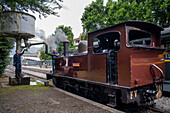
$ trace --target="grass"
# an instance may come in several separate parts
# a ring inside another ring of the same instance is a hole
[[[36,80],[32,78],[30,78],[31,83],[32,82],[36,82]]]
[[[0,78],[3,78],[8,77],[4,74],[2,75],[0,75]]]
[[[49,89],[53,88],[49,86],[44,86],[44,84],[40,82],[37,82],[35,79],[31,78],[30,79],[31,82],[35,82],[38,84],[36,85],[16,85],[9,87],[3,88],[0,82],[0,96],[7,95],[16,95],[18,91],[29,91],[31,93],[32,92],[36,92],[38,90],[45,89]],[[6,77],[5,73],[4,75],[0,76],[0,78],[5,78]],[[35,96],[34,93],[33,96]]]
[[[0,91],[0,96],[10,94],[16,94],[17,92],[17,90],[27,90],[31,92],[35,92],[36,90],[47,89],[52,89],[52,87],[48,86],[43,86],[45,85],[41,83],[37,83],[37,85],[23,85],[13,86],[5,88],[2,88],[1,86]]]
[[[4,75],[6,74],[2,74],[1,76],[0,74],[0,78],[2,78],[2,79],[8,76]],[[0,82],[0,88],[2,88],[2,84]]]
[[[27,85],[15,86],[12,88],[21,90],[26,89],[47,89],[52,88],[48,86],[44,86],[44,84],[38,82],[37,85]]]

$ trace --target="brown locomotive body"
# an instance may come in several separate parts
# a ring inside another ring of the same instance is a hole
[[[47,74],[47,78],[52,78],[55,85],[62,88],[67,89],[97,101],[103,102],[111,106],[115,106],[119,103],[132,103],[136,102],[140,105],[146,104],[155,99],[155,95],[159,96],[162,88],[162,82],[164,79],[164,56],[165,50],[160,48],[160,31],[163,30],[162,28],[153,24],[145,22],[137,21],[127,21],[113,26],[95,31],[88,34],[88,44],[87,51],[71,56],[67,54],[63,57],[59,57],[55,59],[55,67],[56,73],[53,75]]]

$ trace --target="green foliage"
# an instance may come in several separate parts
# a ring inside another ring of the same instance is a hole
[[[68,38],[69,42],[69,48],[72,48],[74,44],[73,39],[74,35],[72,31],[72,28],[69,26],[59,25],[61,26],[59,26],[55,29],[61,29],[65,34]]]
[[[168,0],[139,0],[136,2],[137,1],[125,0],[119,0],[118,2],[114,2],[111,0],[109,0],[106,6],[107,16],[106,22],[107,26],[119,23],[124,21],[131,20],[139,20],[149,22],[160,25],[160,26],[165,27],[169,26],[170,24],[170,1]]]
[[[2,74],[3,74],[6,67],[9,62],[9,57],[8,59],[9,55],[10,49],[12,49],[14,44],[14,39],[5,37],[0,37],[0,76],[2,76]]]
[[[74,35],[72,31],[72,28],[69,26],[67,26],[61,25],[57,27],[56,30],[61,29],[65,34],[68,38],[69,42],[69,49],[71,52],[72,48],[74,48],[74,43],[73,39]],[[58,52],[60,55],[63,51],[63,42],[62,44],[61,40],[57,39],[58,41],[57,42],[58,48]],[[56,31],[54,34],[51,35],[55,35]],[[56,36],[56,38],[57,38],[57,37]]]
[[[63,43],[59,41],[58,44],[58,52],[61,56],[64,50]]]
[[[51,60],[51,56],[50,56],[46,54],[45,53],[42,49],[40,52],[40,59],[43,60]]]
[[[59,25],[61,26],[56,27],[56,29],[54,33],[54,34],[51,35],[51,36],[56,38],[55,42],[58,48],[57,47],[57,52],[61,55],[63,52],[64,51],[63,44],[62,40],[57,37],[58,36],[64,36],[62,35],[61,34],[59,35],[56,34],[56,31],[60,30],[59,29],[63,31],[64,34],[65,35],[69,38],[67,38],[69,41],[69,50],[71,51],[73,47],[74,49],[74,43],[73,39],[74,35],[72,31],[72,28],[69,26]],[[40,59],[46,60],[50,60],[51,58],[51,56],[47,55],[46,55],[44,51],[41,51],[40,54]],[[61,38],[63,37],[59,37]]]
[[[168,27],[170,24],[170,1],[168,0],[120,0],[116,1],[112,0],[108,0],[106,6],[103,6],[103,0],[96,0],[96,2],[92,2],[89,6],[86,7],[82,17],[81,19],[83,24],[83,28],[85,32],[86,31],[90,32],[95,30],[98,29],[100,29],[93,25],[95,25],[95,23],[100,23],[98,24],[102,27],[101,28],[109,26],[122,22],[129,20],[137,20],[149,22],[160,25],[160,26],[164,27]]]
[[[82,33],[81,38],[81,40],[89,40],[87,39],[88,37],[87,33]]]
[[[98,29],[105,27],[104,20],[105,20],[105,16],[106,16],[104,11],[105,7],[103,5],[103,0],[96,0],[95,2],[93,1],[90,5],[86,7],[81,19],[83,26],[83,27],[84,32],[91,32]]]
[[[62,6],[58,3],[63,1],[62,0],[0,0],[0,8],[2,8],[2,11],[13,11],[28,12],[29,10],[33,12],[33,13],[38,12],[41,19],[41,15],[44,15],[42,16],[47,17],[47,15],[55,15],[58,13],[54,11],[56,10],[54,9],[60,9],[61,7]],[[51,6],[51,4],[55,4],[53,5],[54,7]]]

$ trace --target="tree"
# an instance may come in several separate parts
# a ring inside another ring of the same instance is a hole
[[[45,17],[47,17],[47,15],[55,15],[58,13],[54,11],[56,10],[54,9],[59,9],[61,8],[61,4],[60,6],[59,2],[62,2],[62,0],[0,0],[0,8],[2,8],[2,11],[16,11],[25,12],[32,11],[33,13],[38,12],[39,14],[40,19],[42,14]],[[53,7],[49,4],[55,4],[55,7]]]
[[[129,20],[137,20],[149,22],[159,25],[163,27],[168,27],[170,24],[170,1],[168,0],[120,0],[116,1],[112,0],[108,0],[106,6],[103,6],[102,2],[104,1],[102,0],[96,0],[96,2],[92,2],[89,6],[86,7],[82,17],[81,20],[83,24],[82,26],[83,26],[84,31],[86,31],[90,32],[95,30],[100,29],[100,28],[96,27],[94,23],[100,23],[98,24],[102,27],[101,28],[106,27],[122,22]]]
[[[53,41],[55,43],[55,47],[51,48],[49,48],[51,51],[56,48],[59,54],[61,54],[63,51],[64,50],[63,45],[63,40],[67,39],[69,42],[69,49],[70,51],[74,50],[73,47],[74,49],[74,45],[73,38],[74,36],[72,32],[72,28],[69,26],[59,25],[61,26],[56,27],[56,29],[54,33],[50,36],[48,37],[47,41],[47,43],[49,39],[50,40],[50,44],[49,42],[50,45]],[[44,51],[41,51],[40,54],[40,58],[44,60],[48,60],[52,58],[50,57],[48,57],[46,56]],[[52,42],[51,41],[52,39]]]
[[[146,2],[145,6],[148,10],[150,8],[151,11],[150,14],[147,15],[153,17],[153,21],[154,23],[159,25],[163,27],[167,27],[170,26],[170,0],[148,0],[148,2]]]
[[[14,39],[4,37],[0,37],[0,76],[2,76],[2,74],[3,74],[6,67],[9,63],[9,56],[8,58],[9,54],[11,48],[12,50],[14,43]]]
[[[6,67],[9,62],[9,56],[8,58],[10,50],[11,49],[14,47],[14,39],[6,37],[0,37],[0,76],[2,76]],[[0,12],[2,9],[3,8],[0,8]]]
[[[57,27],[54,33],[54,34],[51,35],[56,36],[57,35],[56,32],[59,28],[60,29],[64,32],[64,36],[65,35],[69,38],[67,38],[69,41],[69,50],[73,50],[71,49],[74,48],[74,44],[73,39],[74,35],[72,31],[72,28],[69,26],[67,26],[61,25]],[[64,40],[60,39],[63,37],[59,38],[61,37],[55,37],[57,38],[58,52],[59,53],[63,52],[63,44],[62,41]]]
[[[50,56],[46,54],[45,53],[45,52],[41,50],[40,53],[40,59],[43,60],[51,60],[51,56]]]
[[[88,36],[86,35],[88,34],[83,32],[81,36],[81,40],[87,40]]]
[[[83,28],[84,33],[85,32],[91,32],[98,29],[105,27],[105,22],[104,24],[105,16],[105,12],[104,10],[105,8],[103,4],[103,0],[96,0],[95,2],[93,1],[90,5],[86,7],[81,19]]]
[[[122,22],[128,20],[139,20],[149,22],[160,25],[160,26],[165,27],[169,26],[170,24],[170,1],[168,0],[131,0],[119,0],[118,2],[114,2],[111,0],[109,0],[106,6],[106,11],[107,17],[106,22],[107,26]]]
[[[106,13],[107,11],[106,15],[107,15],[106,21],[106,25],[108,26],[123,22],[123,21],[132,20],[144,20],[144,19],[140,17],[143,17],[144,14],[141,13],[144,12],[140,10],[143,10],[143,3],[137,4],[137,3],[133,1],[129,3],[129,1],[122,1],[120,0],[117,2],[110,0],[109,0],[107,4],[106,5]]]

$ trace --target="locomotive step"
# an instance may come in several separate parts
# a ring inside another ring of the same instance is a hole
[[[116,105],[116,97],[115,93],[111,94],[108,94],[109,99],[109,103],[107,105],[111,107],[115,107]]]

